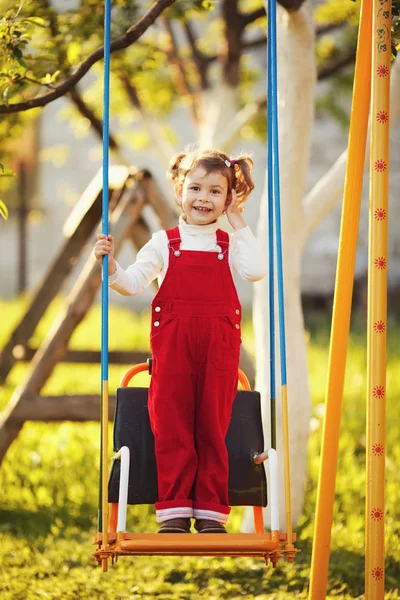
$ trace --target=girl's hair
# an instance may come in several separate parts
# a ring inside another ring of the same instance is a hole
[[[238,157],[234,159],[230,158],[223,152],[213,149],[206,150],[198,150],[179,153],[171,160],[168,172],[169,179],[173,182],[177,193],[181,190],[186,175],[198,167],[204,168],[207,174],[218,171],[227,179],[228,185],[228,198],[231,198],[231,190],[234,189],[237,194],[237,205],[240,206],[245,202],[251,192],[254,188],[254,184],[251,176],[251,172],[253,168],[253,162],[249,155],[241,153]]]

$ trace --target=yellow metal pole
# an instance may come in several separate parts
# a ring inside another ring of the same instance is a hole
[[[385,492],[386,358],[387,303],[388,191],[389,139],[390,58],[391,54],[391,0],[374,0],[373,9],[372,44],[372,86],[370,164],[369,240],[367,346],[367,438],[366,514],[365,565],[365,600],[380,600],[384,598],[384,561],[385,557],[384,532]]]
[[[309,598],[313,600],[325,599],[328,577],[330,544],[338,453],[342,401],[350,320],[361,197],[371,88],[371,46],[372,0],[362,0],[361,10],[349,137],[348,156],[342,214],[330,343],[328,377],[326,395],[326,410],[323,429],[321,460],[317,495],[316,518],[311,568]]]
[[[108,545],[108,518],[109,514],[108,505],[108,419],[109,405],[108,380],[103,380],[102,385],[102,549],[106,549]],[[103,571],[107,571],[108,567],[108,559],[104,558],[102,561],[102,567]]]
[[[294,549],[292,538],[292,513],[291,494],[290,471],[290,450],[289,446],[288,409],[288,402],[287,385],[283,385],[281,389],[282,411],[282,421],[284,456],[284,479],[285,497],[286,519],[286,524],[287,542],[285,548],[290,551]]]

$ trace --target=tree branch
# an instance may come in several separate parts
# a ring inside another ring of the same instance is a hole
[[[305,0],[278,0],[278,3],[283,7],[289,12],[294,12],[299,10],[303,4],[304,4]]]
[[[243,51],[245,51],[260,47],[266,46],[267,42],[267,36],[263,35],[259,37],[252,40],[242,42],[242,47]],[[345,24],[344,22],[337,24],[330,24],[316,27],[316,36],[318,37],[327,33],[331,31],[339,29],[343,27]],[[214,55],[209,57],[209,61],[214,62],[220,59],[219,55]]]
[[[330,77],[334,74],[353,63],[354,63],[356,55],[356,47],[351,47],[348,51],[337,58],[333,61],[330,61],[326,64],[321,67],[318,72],[318,81],[321,81]]]
[[[245,13],[242,15],[243,21],[245,27],[252,23],[258,19],[266,16],[266,11],[264,7],[262,7],[250,13]]]
[[[336,30],[341,29],[346,25],[347,25],[346,21],[343,21],[339,23],[331,23],[323,25],[316,26],[316,28],[315,32],[317,37],[321,36]]]
[[[197,124],[199,120],[197,110],[195,99],[195,92],[186,74],[184,64],[179,54],[179,46],[170,20],[164,17],[163,21],[169,37],[170,43],[170,47],[167,51],[171,64],[176,66],[176,84],[178,93],[188,96],[190,99],[192,112],[195,123]]]
[[[96,50],[86,58],[74,73],[61,84],[52,91],[48,93],[26,101],[9,105],[0,106],[0,114],[8,114],[28,110],[46,105],[69,92],[82,78],[90,69],[93,65],[104,57],[104,46]],[[125,34],[111,43],[110,49],[111,53],[120,50],[127,48],[139,39],[162,12],[176,0],[158,0],[133,27],[128,29]]]
[[[233,121],[230,122],[228,127],[216,138],[215,143],[216,147],[224,148],[232,145],[238,136],[241,129],[246,125],[252,122],[257,117],[261,110],[265,111],[266,105],[266,95],[256,102],[248,104],[245,106],[238,112]]]
[[[211,59],[199,51],[196,44],[197,40],[191,23],[186,20],[183,25],[192,53],[192,57],[195,64],[197,68],[200,80],[201,89],[204,90],[209,89],[210,85],[208,80],[208,76],[207,72]]]
[[[277,0],[280,5],[290,12],[293,12],[299,10],[303,4],[304,4],[305,0]],[[261,17],[266,15],[266,11],[264,7],[257,10],[250,14],[254,15],[254,18],[249,21],[249,23]]]
[[[224,79],[227,84],[232,87],[237,87],[239,83],[239,75],[240,61],[242,50],[242,39],[246,24],[246,15],[239,13],[237,0],[224,0],[222,4],[222,13],[224,20],[225,37],[227,48],[225,55],[223,57],[223,67]]]
[[[77,87],[73,87],[69,94],[71,99],[73,103],[77,108],[81,115],[82,115],[89,120],[92,127],[96,133],[101,140],[103,136],[103,125],[101,120],[96,116],[91,108],[87,105],[78,91]],[[119,151],[120,149],[119,145],[116,141],[113,135],[110,132],[109,139],[109,145],[111,150],[115,151]]]
[[[139,97],[136,89],[129,79],[126,73],[121,72],[119,75],[120,80],[133,106],[137,109],[141,116],[146,130],[152,141],[153,147],[155,152],[158,153],[160,161],[165,168],[167,168],[172,155],[177,151],[167,140],[162,130],[158,121],[152,117],[142,104]]]
[[[224,147],[233,143],[237,137],[241,129],[255,119],[261,111],[265,111],[267,103],[267,96],[262,96],[256,101],[247,105],[237,113],[235,119],[231,122],[229,127],[224,130],[218,139],[216,144],[219,147]],[[336,74],[342,69],[351,64],[351,56],[353,61],[355,57],[355,50],[352,56],[350,51],[347,56],[339,58],[336,63],[332,63],[329,67],[330,75]],[[318,81],[325,79],[327,77],[328,67],[322,67],[318,73]]]

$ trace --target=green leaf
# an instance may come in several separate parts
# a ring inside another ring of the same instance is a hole
[[[15,177],[15,173],[9,169],[5,169],[5,168],[1,163],[0,166],[0,170],[1,168],[0,177]]]
[[[46,27],[46,23],[45,20],[39,17],[32,16],[24,19],[23,22],[28,22],[32,23],[41,27]]]
[[[67,56],[68,62],[72,65],[73,65],[79,61],[80,55],[80,44],[77,42],[71,42],[68,46],[67,52]]]
[[[61,72],[61,70],[58,70],[54,72],[51,77],[51,81],[52,83],[56,82],[56,81],[58,77]]]
[[[3,218],[3,219],[7,221],[8,219],[8,210],[6,206],[3,201],[0,200],[0,214]]]

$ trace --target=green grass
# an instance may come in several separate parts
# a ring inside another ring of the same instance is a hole
[[[94,600],[106,597],[111,600],[139,599],[178,600],[254,598],[258,600],[284,600],[307,597],[324,397],[327,367],[328,328],[326,321],[311,323],[308,333],[308,350],[313,402],[312,434],[310,438],[309,469],[304,511],[297,530],[301,552],[293,566],[283,562],[274,570],[259,559],[170,558],[144,557],[122,559],[104,575],[96,565],[92,556],[91,536],[95,533],[98,495],[99,427],[94,423],[26,424],[7,454],[0,470],[0,600]],[[365,475],[365,374],[366,354],[362,323],[355,321],[349,351],[341,435],[329,583],[329,598],[361,598],[363,594],[364,495]],[[400,351],[396,341],[400,334],[400,327],[394,323],[389,329],[387,429],[386,518],[386,599],[399,598],[400,578],[400,485],[400,428],[396,410],[400,400]],[[48,394],[97,393],[99,385],[99,366],[59,365],[42,392]],[[112,325],[110,347],[147,349],[148,313],[138,316],[128,311],[113,309],[110,318]],[[74,334],[71,347],[97,348],[100,339],[99,310],[95,308]],[[130,507],[127,529],[156,530],[153,507]],[[12,303],[0,303],[2,317],[1,344],[21,314],[25,300]],[[0,389],[0,408],[4,408],[14,389],[26,372],[28,366],[18,365],[11,373],[7,384]],[[43,338],[60,305],[59,300],[52,304],[32,343],[37,344]],[[243,509],[234,509],[229,527],[232,532],[239,529]],[[245,345],[253,352],[252,326],[248,323],[243,327]],[[110,367],[110,388],[117,386],[123,367]]]

